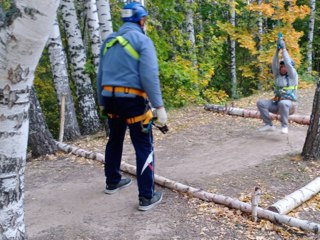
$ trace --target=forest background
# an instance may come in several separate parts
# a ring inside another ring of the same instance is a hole
[[[163,1],[158,0],[144,2],[149,13],[147,25],[147,34],[153,41],[157,50],[163,95],[166,108],[174,108],[181,107],[191,104],[215,103],[222,104],[229,100],[248,96],[258,91],[272,89],[273,81],[270,65],[271,59],[277,46],[278,32],[282,33],[299,74],[300,82],[308,81],[315,82],[320,73],[320,29],[319,12],[316,7],[316,1],[299,0],[286,1],[282,0],[264,1],[222,1],[196,0],[192,1],[172,0]],[[48,51],[49,41],[35,73],[35,90],[50,131],[56,139],[59,132],[59,111],[61,102],[54,86],[54,74]],[[89,76],[94,92],[95,84],[97,63],[93,45],[100,45],[103,40],[101,35],[97,42],[92,41],[88,25],[92,19],[87,8],[89,2],[97,1],[74,1],[78,22],[73,24],[78,25],[83,42],[83,48],[86,55],[85,66],[80,70]],[[80,106],[77,102],[81,101],[77,89],[77,80],[73,70],[78,67],[73,62],[72,47],[68,41],[68,35],[65,18],[62,9],[66,2],[73,1],[62,1],[60,9],[57,14],[63,47],[66,55],[66,64],[69,83],[78,121],[82,133],[89,134],[97,131],[100,125],[88,132],[84,131],[87,127],[83,124]],[[117,31],[121,24],[120,10],[126,1],[109,0],[104,2],[109,5],[111,16],[111,31]],[[14,2],[7,0],[3,0],[1,4],[4,14],[9,15],[14,7]],[[65,136],[68,141],[74,138]]]
[[[63,140],[74,140],[83,135],[90,135],[102,129],[103,119],[99,119],[95,90],[95,83],[97,68],[99,64],[99,49],[106,36],[121,27],[120,9],[126,1],[88,0],[50,0],[21,0],[17,1],[1,0],[0,11],[0,69],[1,81],[0,98],[2,106],[1,125],[1,167],[0,182],[1,187],[0,202],[1,207],[0,229],[6,234],[24,237],[24,178],[27,142],[31,153],[41,155],[53,153],[57,150],[57,138],[59,130],[59,108],[66,107],[61,119],[65,117]],[[315,82],[319,76],[319,15],[316,10],[316,0],[309,1],[217,1],[161,1],[143,2],[149,10],[147,33],[153,40],[158,53],[161,83],[166,108],[177,108],[192,104],[215,103],[224,103],[230,100],[248,96],[258,91],[271,90],[273,86],[273,78],[270,69],[270,61],[276,49],[279,32],[283,35],[300,77],[299,89],[307,82]],[[313,135],[319,136],[317,122],[319,114],[314,114],[315,124],[311,124],[307,134],[311,137],[311,149],[318,154],[319,141]],[[42,57],[35,73],[34,70],[41,53]],[[315,103],[319,103],[319,94],[315,94]],[[319,111],[319,106],[314,104],[314,112]],[[42,53],[43,46],[47,40],[47,46]],[[320,93],[320,81],[316,92]],[[33,89],[33,78],[35,74],[35,83]],[[60,6],[56,15],[59,2]]]

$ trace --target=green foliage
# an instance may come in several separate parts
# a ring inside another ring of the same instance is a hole
[[[160,78],[163,89],[163,96],[165,100],[167,107],[180,107],[184,106],[188,103],[196,102],[199,95],[199,93],[197,90],[198,79],[197,74],[197,69],[193,68],[191,62],[181,58],[177,57],[175,61],[159,61],[160,71]]]
[[[37,67],[35,74],[34,84],[37,95],[39,101],[45,118],[49,129],[55,139],[58,137],[59,129],[59,108],[57,100],[57,96],[55,90],[53,86],[52,74],[50,66],[49,58],[48,57],[47,50],[45,49]]]
[[[300,80],[306,83],[316,81],[320,68],[320,22],[318,6],[315,27],[313,46],[314,51],[313,62],[314,68],[318,71],[314,74],[306,74],[307,63],[304,57],[307,49],[308,17],[308,0],[293,1],[291,9],[285,0],[263,2],[261,6],[252,1],[235,1],[237,26],[233,27],[230,23],[230,1],[222,0],[195,0],[191,5],[185,0],[155,0],[146,2],[149,15],[147,22],[147,34],[153,41],[158,55],[160,78],[165,105],[170,108],[181,107],[192,103],[201,104],[205,102],[220,104],[226,102],[231,94],[232,87],[230,62],[231,58],[230,40],[235,39],[236,46],[237,95],[241,97],[250,95],[260,88],[271,89],[274,81],[270,69],[270,62],[276,46],[277,34],[280,30],[284,35],[287,44],[298,68]],[[44,53],[37,69],[35,83],[39,99],[52,134],[57,134],[59,125],[59,112],[48,60]],[[120,10],[125,2],[121,0],[110,0],[113,28],[116,32],[122,24]],[[196,40],[195,46],[191,46],[187,29],[186,17],[191,9],[193,13],[194,31]],[[89,46],[87,60],[84,71],[89,74],[94,85],[96,75]],[[77,15],[82,18],[79,24],[85,37],[85,24],[83,17],[83,5],[77,4]],[[263,17],[264,34],[259,34],[257,25],[260,11]],[[3,0],[0,6],[6,10],[9,9],[11,1]],[[69,82],[76,102],[74,82]],[[62,38],[67,52],[66,38],[62,30]]]
[[[0,2],[0,6],[4,11],[8,11],[11,5],[12,1],[10,0],[3,0]]]
[[[211,89],[207,89],[203,91],[203,96],[204,100],[208,102],[208,103],[217,104],[221,104],[226,103],[229,98],[228,94],[225,91],[221,90],[215,91],[217,90]]]
[[[84,72],[88,73],[87,74],[95,76],[96,72],[95,67],[95,65],[93,64],[91,59],[89,59],[85,64],[84,68]]]

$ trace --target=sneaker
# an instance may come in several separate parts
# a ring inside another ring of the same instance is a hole
[[[284,134],[288,134],[288,127],[282,127],[281,129],[281,133]]]
[[[273,126],[269,125],[266,125],[258,130],[261,132],[272,131],[276,130],[274,129],[276,128],[272,125]]]
[[[145,198],[143,197],[139,197],[139,205],[138,210],[142,211],[146,211],[152,208],[161,202],[162,198],[163,198],[163,194],[160,192],[155,192],[153,197],[150,199]]]
[[[107,186],[105,190],[105,193],[108,194],[112,194],[123,188],[124,188],[130,185],[132,182],[131,178],[124,178],[123,180],[122,178],[118,184],[110,184],[108,185],[107,183]]]

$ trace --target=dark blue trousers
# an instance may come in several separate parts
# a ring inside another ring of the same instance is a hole
[[[125,119],[143,114],[148,107],[147,106],[146,100],[141,97],[131,98],[109,97],[105,97],[105,107],[107,112],[117,115],[117,118],[109,118],[108,120],[110,132],[108,141],[105,152],[105,168],[106,184],[117,184],[121,179],[120,167],[123,149],[123,143],[127,127],[129,127],[130,137],[134,147],[136,155],[136,163],[137,169],[136,173],[139,193],[139,197],[152,198],[154,193],[154,160],[153,141],[152,129],[151,127],[148,133],[142,132],[142,124],[139,122],[132,124],[127,124]]]

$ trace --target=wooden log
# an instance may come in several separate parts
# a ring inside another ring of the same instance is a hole
[[[242,108],[226,107],[221,105],[207,104],[204,107],[205,110],[231,115],[235,116],[239,116],[247,118],[260,118],[260,112],[256,110],[240,109]],[[305,125],[309,125],[310,123],[310,116],[301,115],[293,114],[294,115],[289,115],[289,116],[288,120],[299,124]],[[280,120],[280,116],[279,115],[270,113],[270,116],[272,120]]]
[[[193,197],[195,197],[208,202],[214,202],[218,204],[224,205],[230,208],[235,208],[247,213],[252,213],[252,208],[251,204],[246,203],[236,199],[230,197],[212,193],[206,192],[204,190],[185,185],[181,183],[177,182],[155,174],[155,183],[161,186],[184,193],[188,194]],[[278,224],[283,224],[294,227],[300,228],[301,230],[314,232],[315,233],[319,233],[320,229],[320,224],[311,222],[310,221],[302,220],[285,215],[283,215],[267,210],[257,207],[256,209],[258,217],[266,219]],[[76,155],[97,160],[104,163],[104,155],[100,153],[96,153],[91,151],[88,151],[71,146],[60,142],[56,142],[59,149],[68,153],[72,153]],[[127,163],[123,161],[121,164],[121,170],[136,176],[136,167]]]
[[[320,177],[318,177],[305,186],[298,190],[288,195],[283,199],[280,200],[269,207],[268,210],[273,211],[277,213],[283,214],[287,214],[295,208],[299,206],[303,203],[307,201],[320,192]]]

